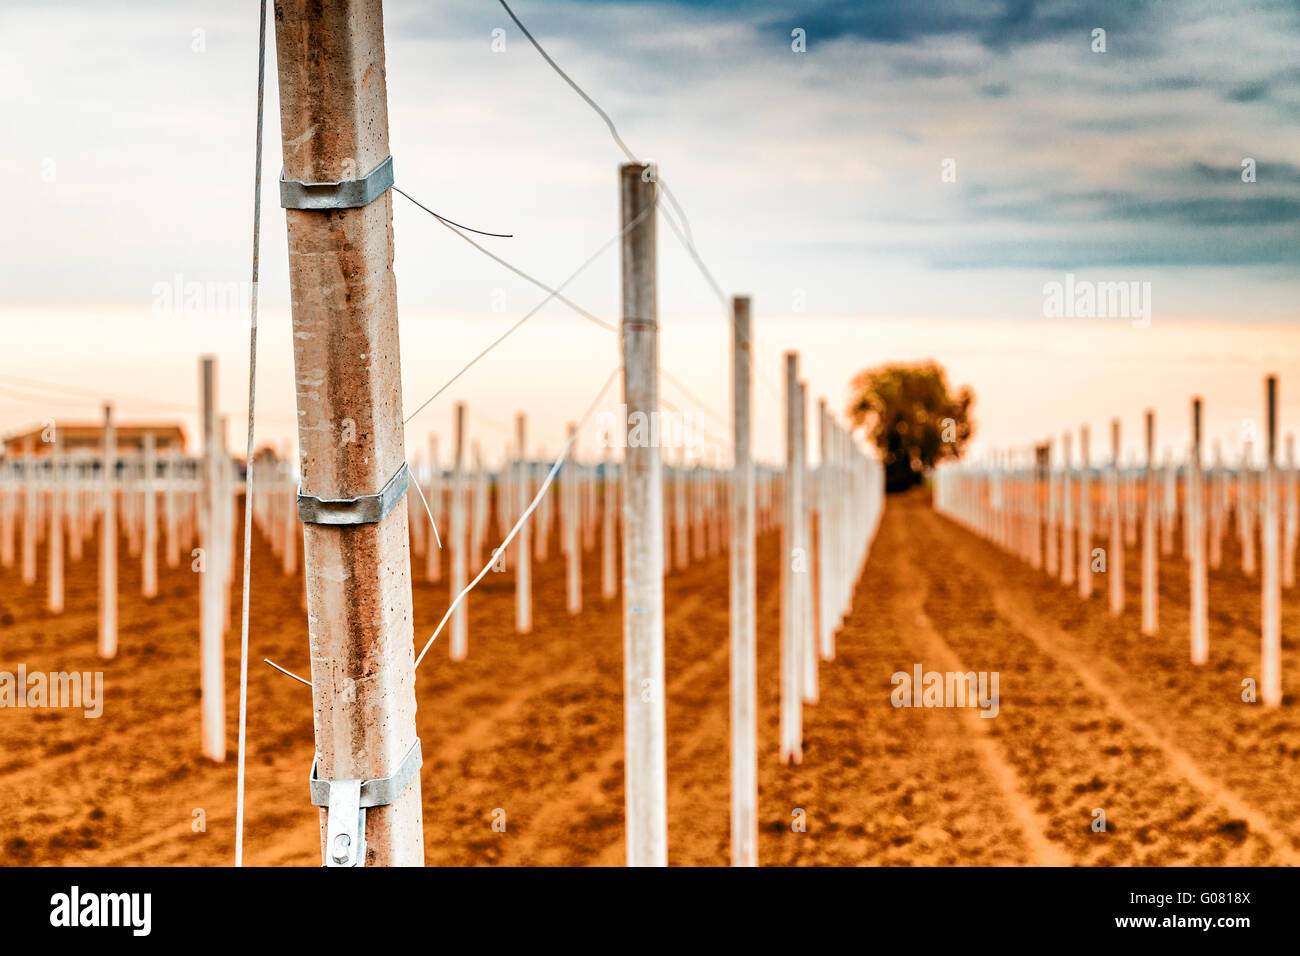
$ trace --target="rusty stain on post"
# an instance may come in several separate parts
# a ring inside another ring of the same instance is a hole
[[[377,493],[405,462],[392,223],[392,195],[390,191],[363,208],[328,211],[287,210],[301,478],[304,493],[331,499]],[[378,523],[352,526],[305,525],[304,544],[316,742],[322,779],[370,779],[391,776],[415,741],[415,686],[407,508],[397,507]],[[276,0],[275,11],[284,177],[312,182],[361,177],[389,156],[382,8],[381,0]],[[424,865],[419,777],[392,804],[366,811],[366,865]],[[326,811],[321,810],[321,837],[324,842]]]

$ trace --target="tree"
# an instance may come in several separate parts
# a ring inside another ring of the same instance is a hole
[[[886,490],[891,493],[905,490],[920,482],[924,474],[942,460],[959,458],[974,431],[970,414],[975,395],[967,385],[951,395],[945,370],[932,360],[916,364],[892,364],[862,371],[853,378],[851,386],[852,398],[848,410],[852,426],[864,428],[880,452],[885,469]]]

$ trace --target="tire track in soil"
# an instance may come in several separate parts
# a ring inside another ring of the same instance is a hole
[[[1072,670],[1090,692],[1098,698],[1126,724],[1153,743],[1163,752],[1173,770],[1181,775],[1210,800],[1247,822],[1253,832],[1259,834],[1272,845],[1281,863],[1294,866],[1297,861],[1292,848],[1292,839],[1277,830],[1266,817],[1242,801],[1236,793],[1214,780],[1197,765],[1194,759],[1154,726],[1139,718],[1108,685],[1077,657],[1051,643],[1061,644],[1062,630],[1015,607],[1002,595],[996,595],[995,602],[996,611],[1033,641],[1038,648]]]
[[[1032,860],[1031,849],[1017,828],[1005,825],[1011,814],[1003,793],[972,745],[965,715],[955,711],[892,707],[892,673],[911,668],[922,648],[916,637],[915,603],[907,598],[918,579],[897,556],[907,551],[911,533],[904,517],[893,513],[891,499],[844,623],[836,636],[836,659],[819,667],[820,703],[804,708],[804,761],[794,768],[779,764],[779,602],[775,589],[760,578],[760,594],[770,597],[759,616],[760,732],[759,777],[760,824],[759,859],[764,865],[1025,865]],[[807,811],[808,832],[791,832],[792,807]],[[775,571],[778,556],[773,541],[771,555],[760,566]],[[724,835],[727,820],[725,803],[720,817]]]
[[[1063,650],[1080,670],[1089,674],[1148,735],[1157,739],[1203,790],[1222,794],[1222,803],[1279,849],[1279,861],[1295,865],[1300,844],[1300,807],[1292,794],[1300,748],[1294,690],[1300,685],[1294,666],[1295,641],[1286,636],[1300,631],[1300,606],[1287,591],[1283,598],[1284,705],[1274,710],[1241,702],[1241,678],[1257,676],[1259,648],[1259,581],[1238,571],[1240,548],[1231,535],[1225,539],[1223,567],[1209,574],[1210,663],[1200,668],[1188,662],[1189,580],[1186,561],[1178,557],[1183,539],[1179,528],[1175,555],[1159,557],[1159,630],[1151,637],[1140,634],[1140,547],[1126,548],[1126,611],[1119,619],[1110,615],[1103,596],[1083,601],[1050,587],[1034,587],[1037,576],[1018,561],[998,551],[1007,575],[1023,582],[1024,601],[1014,606],[1031,634],[1039,629],[1051,636],[1046,646]],[[959,529],[977,547],[986,546],[978,537]],[[1104,594],[1105,578],[1096,576]]]
[[[1130,695],[1113,692],[1079,657],[1064,650],[1065,632],[1032,608],[1060,605],[1051,588],[1044,589],[1041,574],[931,510],[917,497],[909,502],[918,544],[930,553],[945,552],[950,560],[933,603],[936,616],[952,622],[953,642],[980,655],[988,669],[1003,671],[1003,713],[1010,731],[1001,737],[1023,777],[1035,779],[1043,805],[1081,863],[1131,863],[1256,864],[1291,859],[1290,844],[1268,820],[1223,787],[1123,701]],[[1089,808],[1100,805],[1107,813],[1108,833],[1091,832]]]
[[[1028,608],[1060,626],[1055,639],[1083,657],[1109,685],[1130,688],[1123,696],[1131,709],[1174,741],[1203,769],[1287,829],[1292,850],[1300,850],[1300,802],[1294,798],[1294,782],[1300,772],[1300,712],[1295,704],[1300,685],[1295,634],[1300,634],[1300,603],[1295,590],[1282,592],[1283,706],[1272,709],[1242,701],[1242,679],[1259,677],[1260,582],[1239,572],[1240,548],[1231,534],[1225,541],[1223,566],[1209,573],[1208,604],[1210,659],[1202,668],[1189,663],[1189,581],[1180,528],[1175,556],[1161,557],[1159,564],[1159,629],[1153,637],[1142,636],[1139,626],[1140,588],[1138,548],[1127,551],[1126,610],[1122,618],[1111,617],[1103,599],[1063,601],[1051,586],[1036,593]]]
[[[958,711],[984,771],[1000,792],[1008,809],[1010,818],[1018,829],[1030,855],[1030,866],[1067,866],[1072,862],[1069,856],[1046,835],[1050,830],[1050,822],[1022,792],[1015,769],[1004,760],[997,745],[991,721],[997,718],[984,718],[978,709],[963,708]],[[911,580],[920,583],[919,591],[905,592],[904,602],[915,616],[919,661],[936,661],[938,670],[955,673],[965,673],[969,670],[940,635],[933,622],[924,611],[929,589],[925,574],[912,554],[907,554],[906,560]]]
[[[1169,756],[1108,707],[1060,661],[1023,634],[1039,621],[1063,621],[1048,643],[1084,655],[1120,623],[1093,620],[1100,602],[1064,602],[1016,560],[894,496],[837,641],[837,661],[821,666],[821,703],[805,708],[805,763],[794,768],[779,765],[779,612],[777,535],[759,541],[760,860],[766,864],[1018,864],[1032,859],[998,779],[964,713],[891,707],[889,675],[934,657],[926,634],[917,635],[917,607],[963,665],[979,670],[990,658],[1020,660],[1010,677],[1068,685],[1047,695],[1003,686],[1003,715],[991,723],[1002,757],[1037,802],[1033,807],[1078,859],[1105,862],[1202,862],[1271,857],[1255,828],[1218,830],[1233,821],[1170,769]],[[431,758],[422,776],[428,864],[621,863],[623,838],[621,601],[600,602],[598,551],[584,559],[585,611],[575,618],[564,612],[563,563],[557,551],[535,569],[535,634],[523,639],[513,634],[513,574],[489,575],[470,601],[471,655],[467,662],[427,661],[420,674],[418,726]],[[102,668],[110,703],[101,722],[28,711],[5,713],[5,786],[20,774],[29,793],[24,804],[0,806],[0,862],[229,865],[233,840],[234,761],[217,766],[197,757],[197,576],[160,568],[161,597],[146,605],[123,558],[122,656],[101,664],[94,658],[94,550],[69,570],[68,611],[61,619],[39,611],[43,588],[22,589],[11,570],[0,577],[7,663],[18,652],[32,670]],[[728,768],[727,563],[725,556],[667,576],[670,862],[723,865],[728,861]],[[317,816],[307,803],[304,777],[312,755],[311,710],[307,691],[264,667],[250,671],[248,861],[264,865],[318,865]],[[293,667],[307,660],[300,579],[267,574],[253,590],[253,651]],[[1152,724],[1191,682],[1151,692],[1119,694],[1139,723]],[[1227,730],[1190,741],[1184,715],[1169,711],[1171,733],[1202,766],[1234,736]],[[1246,768],[1266,765],[1272,743],[1300,752],[1300,742],[1259,716]],[[426,633],[446,606],[445,585],[415,584],[415,634]],[[1116,809],[1105,849],[1086,830],[1087,812],[1100,791]],[[1166,647],[1130,642],[1143,665],[1183,651],[1182,634],[1173,633]],[[1088,660],[1099,679],[1125,689],[1106,654]],[[238,641],[227,636],[227,690],[236,688]],[[491,833],[490,810],[509,808],[509,833]],[[277,567],[263,538],[256,538],[255,567]],[[208,833],[190,831],[192,807],[206,808]],[[808,832],[791,832],[793,808],[807,811]],[[946,549],[956,555],[950,568],[933,560]],[[1187,671],[1194,681],[1237,679]],[[42,754],[64,769],[49,776]],[[1245,667],[1250,647],[1231,650]],[[234,741],[234,696],[226,711]],[[1010,606],[987,597],[1001,587]]]

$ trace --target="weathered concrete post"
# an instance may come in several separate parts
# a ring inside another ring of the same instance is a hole
[[[465,422],[466,406],[464,402],[457,402],[454,407],[453,451],[451,485],[450,546],[450,590],[449,601],[454,601],[468,584],[468,533],[467,484],[465,472]],[[468,651],[468,597],[461,600],[452,613],[449,655],[451,660],[464,660]]]
[[[374,498],[402,476],[405,462],[392,221],[392,192],[387,191],[363,204],[339,209],[288,208],[287,215],[302,494],[308,500]],[[394,776],[416,746],[414,662],[407,508],[394,505],[377,520],[345,524],[305,523],[304,546],[318,777],[345,792],[344,782]],[[284,179],[312,184],[367,178],[390,158],[381,0],[276,0],[275,10]],[[365,865],[424,865],[419,773],[387,804],[365,810]],[[337,839],[339,828],[348,829],[346,814],[335,822],[321,809],[322,850],[328,862],[343,865],[356,861],[357,844]],[[326,841],[332,823],[336,839]]]
[[[1112,454],[1109,479],[1109,504],[1110,530],[1106,560],[1106,565],[1109,582],[1109,609],[1114,616],[1123,613],[1125,601],[1124,570],[1123,509],[1120,492],[1120,419],[1113,419],[1111,424]]]
[[[1264,490],[1262,534],[1262,605],[1260,701],[1267,706],[1278,706],[1282,700],[1281,661],[1281,596],[1278,497],[1278,483],[1276,441],[1277,377],[1270,374],[1265,382],[1267,456],[1263,478]]]
[[[1283,483],[1283,545],[1281,579],[1282,587],[1288,589],[1294,586],[1297,543],[1297,532],[1300,532],[1300,511],[1297,507],[1297,479],[1294,434],[1287,434],[1285,443],[1286,454],[1285,477]]]
[[[166,567],[174,569],[180,566],[180,544],[178,534],[178,503],[177,492],[180,479],[180,450],[174,446],[169,449],[167,457],[167,479],[164,489],[164,525],[166,532]]]
[[[1078,591],[1080,598],[1089,599],[1092,593],[1092,519],[1090,461],[1090,432],[1088,426],[1080,426],[1079,436],[1080,440],[1079,512],[1078,519],[1079,526],[1078,537]]]
[[[1062,452],[1063,456],[1061,486],[1061,525],[1059,561],[1060,579],[1063,585],[1070,587],[1074,586],[1076,569],[1075,564],[1075,526],[1072,479],[1072,436],[1067,432],[1062,437]]]
[[[797,511],[796,545],[801,557],[801,565],[793,581],[799,589],[798,607],[800,615],[799,638],[803,700],[808,703],[817,703],[819,695],[817,642],[815,633],[813,575],[814,553],[811,540],[811,514],[814,495],[810,493],[809,471],[807,461],[808,385],[801,380],[798,391],[798,440],[796,446],[798,457],[797,469],[802,489],[801,504]]]
[[[750,298],[738,295],[732,299],[733,332],[732,351],[732,412],[734,457],[731,494],[730,595],[731,762],[732,770],[731,824],[732,865],[737,866],[757,866],[757,750],[755,502],[754,466],[752,458],[751,379],[752,348]]]
[[[117,643],[117,542],[115,490],[116,436],[113,424],[113,408],[111,404],[104,404],[103,449],[101,482],[102,490],[99,582],[98,649],[101,657],[112,658],[116,655]]]
[[[664,678],[664,508],[661,450],[656,442],[626,443],[623,489],[623,553],[626,840],[628,866],[667,866],[665,685]],[[621,338],[626,413],[649,422],[659,411],[658,378],[659,352],[657,306],[656,221],[657,184],[654,165],[631,163],[620,166],[620,213],[624,231],[621,242],[622,301]]]
[[[425,577],[427,582],[438,583],[441,579],[442,548],[439,546],[440,536],[446,533],[443,505],[444,497],[441,466],[439,457],[438,438],[432,434],[429,438],[430,472],[427,493],[427,502],[432,520],[439,528],[438,534],[432,537],[425,555],[426,560]]]
[[[142,484],[143,500],[142,597],[151,598],[157,596],[157,524],[155,436],[147,430],[143,437],[143,464],[144,472]]]
[[[816,485],[816,494],[818,522],[817,553],[817,656],[828,661],[834,658],[834,635],[838,621],[832,608],[834,586],[833,555],[833,490],[832,437],[833,423],[825,398],[817,402],[819,450],[820,462]]]
[[[23,468],[22,578],[23,584],[29,586],[36,582],[37,574],[37,526],[38,528],[35,440],[29,437],[24,441]]]
[[[201,408],[203,436],[200,491],[200,643],[201,746],[203,754],[213,760],[225,760],[224,658],[224,619],[229,605],[224,574],[224,553],[229,544],[225,535],[221,512],[219,469],[223,463],[217,439],[215,380],[215,360],[211,355],[200,358],[201,380]]]
[[[1187,497],[1188,531],[1190,550],[1190,617],[1191,661],[1195,664],[1203,664],[1208,660],[1207,597],[1206,538],[1204,525],[1203,480],[1201,461],[1201,398],[1192,399],[1192,434]]]
[[[51,479],[50,483],[47,542],[48,592],[48,609],[54,613],[62,612],[64,604],[64,564],[63,560],[64,544],[63,540],[64,514],[68,483],[64,474],[64,462],[56,431],[52,449]]]
[[[581,467],[575,460],[575,456],[572,450],[562,466],[560,477],[560,503],[561,549],[566,559],[566,606],[569,614],[578,614],[582,609],[582,548],[580,540],[580,497]],[[566,430],[566,440],[572,440],[576,429],[576,423],[569,423]]]
[[[603,500],[601,509],[602,587],[602,599],[613,600],[618,594],[616,547],[617,549],[616,519],[618,486],[613,474],[615,469],[613,451],[617,443],[617,438],[607,442],[603,465]]]
[[[1147,411],[1145,417],[1146,466],[1144,475],[1145,499],[1143,510],[1141,594],[1142,604],[1142,633],[1149,636],[1156,635],[1158,627],[1158,586],[1156,502],[1157,490],[1155,459],[1154,411]]]
[[[532,629],[530,523],[527,519],[522,524],[516,539],[516,632],[527,635]],[[516,468],[516,520],[528,507],[531,491],[530,472],[526,452],[526,415],[521,412],[516,415],[516,434],[519,459]]]
[[[800,395],[797,352],[786,352],[785,358],[784,404],[785,414],[785,456],[786,470],[783,482],[784,499],[781,526],[781,577],[780,758],[783,763],[800,763],[802,755],[802,660],[799,634],[803,617],[797,600],[801,592],[792,565],[799,544],[798,531],[799,514],[802,510],[803,487],[797,445],[803,434],[799,427]]]

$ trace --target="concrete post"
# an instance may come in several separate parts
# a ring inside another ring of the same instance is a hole
[[[631,866],[667,865],[665,684],[664,679],[664,526],[661,448],[648,441],[626,449],[623,488],[624,661],[626,813],[627,864]],[[620,166],[620,218],[625,230],[621,240],[622,303],[621,336],[625,405],[629,416],[644,416],[647,421],[659,411],[658,378],[659,350],[657,308],[656,219],[657,186],[654,166],[631,163]]]
[[[392,220],[391,190],[364,207],[329,211],[287,209],[302,492],[324,499],[377,494],[405,463]],[[398,506],[379,522],[338,526],[305,524],[304,544],[318,777],[328,780],[376,779],[392,775],[416,741],[413,632],[407,508]],[[382,0],[276,0],[275,13],[284,177],[295,181],[330,182],[363,177],[389,157]],[[419,776],[391,804],[366,810],[366,865],[424,865]],[[322,852],[325,848],[326,811],[321,811]]]
[[[732,772],[731,811],[731,845],[733,866],[757,866],[757,753],[755,499],[751,407],[752,327],[749,297],[737,296],[732,299],[733,334],[732,349],[732,412],[734,457],[731,494],[730,601],[731,766]]]
[[[114,658],[117,648],[117,541],[115,493],[116,435],[113,423],[113,409],[111,404],[104,404],[104,415],[101,486],[101,515],[99,584],[98,649],[101,658]]]

